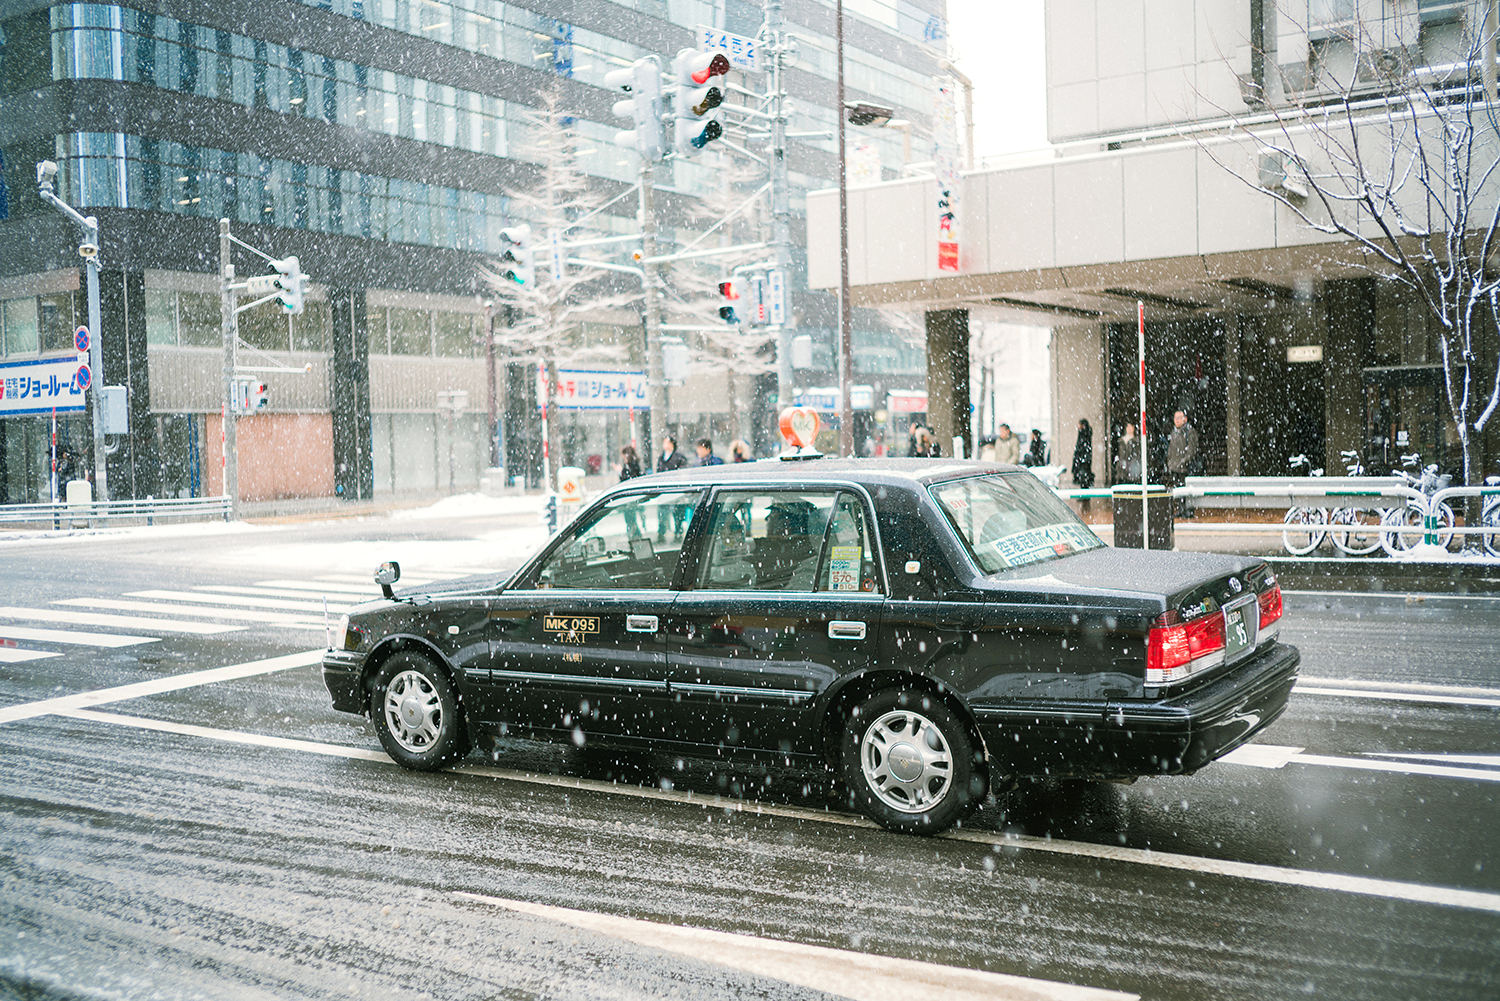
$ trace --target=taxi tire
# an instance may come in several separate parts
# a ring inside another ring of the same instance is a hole
[[[933,836],[967,817],[988,794],[985,769],[967,727],[942,697],[920,689],[885,689],[872,695],[852,710],[841,739],[842,776],[850,805],[884,828],[901,833]],[[924,753],[938,767],[919,791],[934,797],[926,806],[910,801],[898,780],[881,791],[878,775],[891,772],[880,751],[894,739],[899,742],[902,736],[917,736]],[[904,808],[898,808],[892,801],[906,799]]]
[[[410,769],[424,771],[437,770],[466,756],[470,748],[469,737],[456,692],[444,671],[429,657],[415,651],[399,651],[381,666],[372,690],[369,703],[370,717],[383,748],[399,764]]]

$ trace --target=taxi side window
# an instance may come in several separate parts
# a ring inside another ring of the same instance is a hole
[[[845,491],[838,495],[818,578],[818,591],[856,591],[866,593],[878,593],[880,589],[873,548],[864,508],[857,494]]]
[[[536,587],[560,589],[670,589],[681,549],[681,533],[674,538],[657,528],[687,523],[699,496],[697,491],[677,491],[669,493],[635,494],[618,498],[583,521],[564,531],[569,535],[549,556],[537,575]]]
[[[835,509],[835,492],[768,491],[764,492],[732,492],[719,494],[708,515],[710,521],[696,587],[709,590],[815,591],[827,531]]]

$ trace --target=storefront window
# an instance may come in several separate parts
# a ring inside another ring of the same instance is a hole
[[[35,354],[39,349],[37,302],[34,296],[6,301],[4,305],[4,323],[5,351],[6,355]]]
[[[38,296],[37,314],[40,343],[40,350],[44,353],[74,349],[74,293],[68,292]]]
[[[177,294],[179,311],[179,343],[186,346],[223,346],[221,301],[218,295],[199,293],[181,292]]]
[[[434,314],[437,354],[442,356],[457,357],[472,357],[476,352],[474,316],[470,314],[438,312]]]
[[[425,310],[414,310],[390,308],[391,354],[430,356],[432,351],[431,314]]]
[[[146,294],[147,345],[177,345],[175,294],[171,290],[155,289],[147,289]]]

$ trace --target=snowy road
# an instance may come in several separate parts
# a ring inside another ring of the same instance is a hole
[[[443,774],[411,774],[390,764],[362,720],[332,712],[313,663],[323,643],[322,611],[371,593],[368,568],[394,554],[414,579],[505,565],[540,533],[523,512],[476,518],[386,520],[3,546],[7,569],[0,604],[0,854],[0,993],[55,997],[879,997],[901,984],[920,997],[1083,997],[1063,984],[1152,998],[1483,998],[1500,990],[1499,852],[1500,600],[1289,594],[1286,639],[1303,648],[1303,679],[1289,712],[1254,745],[1194,776],[1118,785],[1032,785],[997,801],[948,838],[896,837],[830,808],[820,774],[645,757],[624,760],[521,743]]]

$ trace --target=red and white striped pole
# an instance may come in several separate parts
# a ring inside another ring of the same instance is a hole
[[[1148,467],[1148,451],[1145,426],[1146,414],[1146,375],[1144,301],[1138,300],[1138,347],[1140,420],[1138,426],[1138,438],[1141,454],[1142,522],[1143,544],[1142,548],[1146,550],[1150,548],[1147,492],[1149,480]]]

